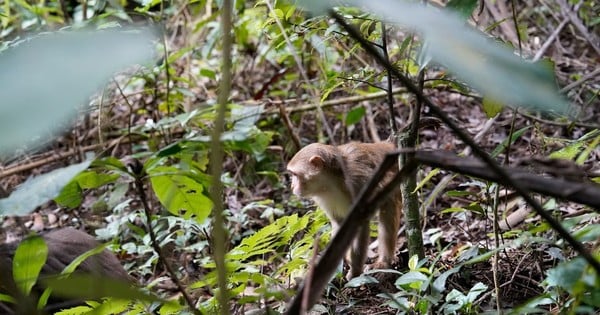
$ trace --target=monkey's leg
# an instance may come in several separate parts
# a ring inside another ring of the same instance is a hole
[[[386,201],[382,206],[379,213],[378,236],[378,241],[379,245],[378,250],[379,256],[378,261],[374,267],[377,268],[385,268],[390,266],[395,261],[395,252],[397,240],[397,235],[400,225],[402,210],[402,204],[399,196],[396,198]]]
[[[369,244],[369,222],[358,229],[350,251],[350,269],[347,275],[347,279],[349,280],[362,274],[364,265],[366,261],[368,248]]]

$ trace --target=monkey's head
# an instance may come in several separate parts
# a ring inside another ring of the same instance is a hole
[[[342,162],[337,148],[333,146],[317,143],[313,143],[300,150],[290,161],[287,166],[287,170],[291,176],[291,186],[293,193],[301,197],[315,197],[327,192],[331,187],[331,185],[336,185],[343,182]]]

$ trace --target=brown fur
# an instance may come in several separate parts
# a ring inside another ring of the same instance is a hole
[[[75,258],[88,251],[95,248],[100,245],[95,238],[86,233],[72,228],[69,227],[55,230],[42,235],[48,247],[48,254],[46,262],[40,273],[40,277],[55,275],[60,274],[66,266],[70,264]],[[107,249],[101,253],[90,257],[85,260],[77,267],[76,272],[90,273],[108,277],[127,281],[131,281],[131,279],[120,263],[117,257]],[[6,244],[0,244],[0,279],[3,281],[0,284],[0,293],[10,294],[14,294],[16,289],[12,276],[12,260],[19,243],[10,243]],[[73,306],[81,303],[81,301],[71,301],[54,298],[49,301],[46,311],[53,311],[60,306]],[[0,303],[0,314],[4,311],[8,311],[12,305]],[[34,288],[34,295],[38,295],[44,290],[36,285]],[[17,312],[27,312],[22,309],[26,305],[18,305],[19,309]]]
[[[364,143],[352,142],[347,144],[336,146],[314,143],[307,146],[298,152],[290,161],[287,167],[292,177],[292,189],[296,195],[312,198],[326,213],[332,224],[334,234],[348,214],[353,201],[367,183],[387,153],[394,150],[393,144],[384,142],[378,143]],[[376,267],[381,268],[390,266],[395,258],[395,249],[402,210],[401,194],[398,189],[389,199],[385,201],[379,212],[379,250],[379,257]],[[369,225],[357,227],[356,236],[349,254],[350,271],[347,277],[351,278],[360,275],[366,259],[369,240]]]

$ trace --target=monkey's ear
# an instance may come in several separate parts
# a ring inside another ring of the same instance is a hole
[[[324,163],[324,161],[322,157],[317,155],[313,155],[313,156],[309,158],[309,163],[314,167],[320,169],[323,167]]]

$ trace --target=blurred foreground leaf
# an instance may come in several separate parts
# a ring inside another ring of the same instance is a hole
[[[91,160],[77,164],[71,165],[67,167],[55,170],[45,174],[29,179],[21,185],[8,197],[0,200],[0,216],[5,215],[24,215],[32,211],[37,207],[59,195],[63,187],[69,183],[73,177],[88,167],[91,162]]]
[[[105,276],[94,275],[90,274],[72,274],[67,277],[59,276],[41,279],[41,282],[46,286],[52,289],[54,295],[66,298],[75,298],[87,300],[98,300],[105,297],[110,297],[129,300],[139,300],[152,302],[157,301],[162,301],[159,298],[135,288],[134,286],[127,282],[109,278]]]
[[[136,31],[119,29],[113,29],[95,32],[79,31],[40,34],[33,38],[22,41],[0,53],[0,147],[0,153],[12,153],[15,149],[24,147],[30,149],[57,132],[68,127],[68,120],[76,114],[76,110],[116,72],[134,64],[149,61],[153,51],[152,40],[154,36],[149,29]]]
[[[43,238],[39,236],[32,236],[25,239],[20,243],[15,252],[13,262],[13,277],[17,285],[24,294],[28,295],[36,282],[39,274],[47,259],[48,249],[46,244]]]

